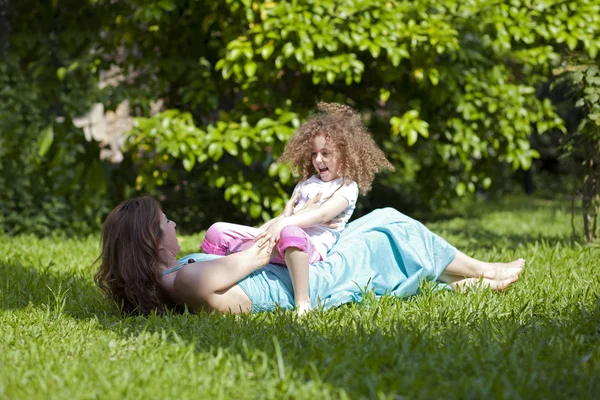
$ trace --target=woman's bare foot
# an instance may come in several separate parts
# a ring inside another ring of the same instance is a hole
[[[486,263],[490,266],[484,270],[481,277],[493,280],[506,280],[519,275],[522,271],[525,264],[525,260],[521,258],[514,261],[506,263]]]
[[[310,303],[308,302],[301,302],[297,305],[296,309],[298,316],[303,316],[310,312],[312,309],[312,307]]]
[[[519,277],[517,274],[505,279],[495,280],[497,279],[479,278],[467,278],[463,279],[450,283],[451,288],[454,290],[459,290],[467,288],[475,287],[490,288],[490,289],[500,291],[505,289],[513,283],[517,281]]]
[[[481,261],[468,256],[457,250],[454,260],[448,265],[444,271],[445,275],[450,275],[461,278],[484,278],[492,280],[496,280],[511,279],[514,275],[518,276],[522,272],[525,261],[521,258],[508,263],[493,263]]]

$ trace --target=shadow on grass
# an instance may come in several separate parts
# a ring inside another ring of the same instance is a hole
[[[511,234],[499,233],[485,227],[482,223],[475,221],[469,221],[468,227],[463,228],[445,228],[441,230],[444,236],[454,237],[455,239],[451,241],[453,245],[457,246],[459,250],[463,247],[470,247],[475,246],[477,249],[486,251],[496,248],[504,248],[515,249],[535,242],[545,247],[563,246],[567,247],[581,245],[581,240],[577,237],[567,237],[560,235],[551,235],[538,233],[537,235],[527,234]]]
[[[99,290],[93,282],[90,269],[75,271],[66,271],[60,266],[54,263],[42,264],[36,267],[24,265],[18,261],[12,264],[0,263],[0,308],[5,310],[20,309],[31,306],[45,309],[52,313],[68,315],[69,317],[88,319],[92,316],[111,313],[110,308],[101,296]]]
[[[553,199],[528,196],[524,195],[512,195],[509,197],[501,197],[486,199],[459,199],[446,208],[437,210],[429,214],[420,213],[417,209],[415,213],[415,218],[425,222],[439,222],[446,221],[457,218],[477,219],[494,212],[508,212],[525,215],[532,212],[544,212],[553,213],[558,211],[570,213],[571,199],[567,196],[559,196]],[[576,213],[580,211],[580,202],[578,201],[576,205]]]
[[[36,269],[16,264],[0,265],[2,298],[1,305],[4,310],[25,308],[29,305],[46,309],[52,315],[86,321],[95,320],[101,329],[113,332],[124,338],[136,337],[145,333],[165,333],[170,344],[191,346],[198,352],[217,355],[222,350],[251,365],[264,365],[283,386],[293,380],[301,382],[320,381],[344,391],[352,397],[376,398],[380,394],[400,393],[415,397],[429,398],[451,393],[456,397],[554,397],[557,392],[563,397],[586,397],[600,389],[600,381],[593,378],[600,370],[593,348],[600,342],[600,313],[598,309],[584,312],[576,304],[559,316],[525,314],[522,310],[489,318],[483,310],[471,310],[472,317],[468,316],[457,293],[422,293],[407,302],[419,302],[418,307],[402,307],[410,304],[388,299],[363,305],[348,305],[325,312],[316,312],[305,319],[299,319],[291,312],[278,311],[253,315],[229,316],[198,314],[140,317],[120,317],[102,300],[96,287],[86,274],[64,274],[52,265]],[[443,306],[430,304],[431,296],[445,296]],[[406,314],[407,310],[418,310],[418,314]],[[261,356],[268,361],[261,364]]]

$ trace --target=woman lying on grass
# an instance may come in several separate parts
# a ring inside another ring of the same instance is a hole
[[[278,306],[288,309],[294,309],[292,284],[288,270],[284,267],[268,263],[272,254],[266,247],[260,248],[256,245],[241,252],[224,256],[218,256],[198,253],[177,259],[180,248],[176,237],[175,222],[168,220],[156,201],[148,196],[122,202],[110,213],[104,224],[99,269],[94,278],[107,297],[122,307],[123,312],[147,314],[154,310],[160,314],[170,307],[185,305],[191,310],[199,310],[235,313],[269,311]],[[517,280],[524,266],[524,259],[519,259],[509,263],[487,263],[467,256],[430,231],[422,224],[390,208],[374,211],[350,223],[327,257],[310,268],[309,295],[313,307],[320,305],[326,308],[361,300],[364,293],[373,290],[377,296],[388,294],[400,297],[416,294],[422,280],[436,280],[448,284],[453,289],[481,284],[494,290],[502,290]]]

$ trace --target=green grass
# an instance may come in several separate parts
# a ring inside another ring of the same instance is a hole
[[[529,261],[520,281],[501,294],[484,290],[455,293],[443,291],[432,292],[425,284],[422,293],[402,302],[389,298],[344,306],[325,312],[314,312],[304,320],[298,320],[293,313],[281,311],[246,316],[180,315],[165,317],[120,317],[103,301],[93,283],[89,266],[98,251],[98,238],[62,239],[37,239],[33,237],[0,238],[0,399],[68,398],[274,398],[594,398],[600,391],[600,248],[582,245],[571,238],[569,204],[525,197],[515,197],[499,202],[471,205],[456,215],[426,225],[467,253],[486,260],[509,260],[521,255]],[[196,251],[200,236],[183,237],[183,253]]]

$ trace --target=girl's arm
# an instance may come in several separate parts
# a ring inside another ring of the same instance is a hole
[[[279,238],[281,230],[286,226],[295,225],[302,228],[325,223],[333,219],[345,210],[349,206],[349,202],[344,196],[333,196],[319,207],[319,208],[285,217],[273,222],[267,229],[256,236],[255,240],[261,248],[266,244],[271,243],[267,247],[269,252]]]
[[[298,201],[298,192],[296,189],[286,204],[284,209],[280,215],[268,221],[257,229],[261,230],[265,230],[274,222],[284,217],[289,216],[293,214],[294,207],[295,207]],[[320,199],[320,194],[319,197]]]
[[[298,194],[297,196],[296,192],[289,201],[288,201],[284,210],[279,216],[272,219],[268,221],[257,229],[261,230],[265,230],[271,226],[274,222],[288,216],[294,215],[293,210],[297,203]],[[321,206],[317,203],[321,200],[321,193],[319,192],[316,196],[306,202],[295,214],[300,214],[305,213],[314,209],[317,209]]]
[[[295,225],[303,228],[318,224],[324,223],[334,218],[344,211],[348,207],[349,203],[345,197],[341,196],[333,196],[319,207],[319,208],[293,215],[283,218],[279,221],[283,228],[284,226]]]
[[[249,249],[223,257],[197,263],[188,264],[179,271],[175,279],[175,286],[177,295],[185,304],[194,309],[199,309],[206,305],[216,308],[214,302],[221,294],[229,289],[251,273],[267,264],[272,256],[266,250],[254,245]]]

